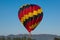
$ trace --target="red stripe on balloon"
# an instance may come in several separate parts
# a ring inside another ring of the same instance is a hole
[[[42,20],[42,16],[41,16],[35,20],[33,18],[31,21],[27,22],[25,26],[28,31],[31,32],[29,31],[34,30],[32,29],[28,28],[36,23],[38,23]]]
[[[40,9],[40,7],[35,5],[36,6],[30,6],[29,8],[25,8],[25,9],[20,11],[19,13],[19,17],[21,20],[21,16],[22,17],[30,12],[34,12],[32,11]]]
[[[33,10],[37,10],[41,8],[40,7],[36,5],[34,7],[33,5]]]
[[[27,22],[25,26],[29,32],[33,29],[28,28],[35,23],[35,20],[33,18],[31,21]]]
[[[23,18],[23,11],[20,11],[18,15],[18,16],[20,20],[22,16]]]
[[[41,21],[42,20],[42,16],[40,16],[40,17],[36,19],[35,23],[37,23]]]

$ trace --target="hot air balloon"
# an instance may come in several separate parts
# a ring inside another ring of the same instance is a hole
[[[27,5],[23,5],[22,8],[21,6],[18,12],[18,17],[21,22],[27,30],[29,32],[33,31],[41,21],[43,17],[43,15],[42,8],[39,6],[35,4],[25,4]]]

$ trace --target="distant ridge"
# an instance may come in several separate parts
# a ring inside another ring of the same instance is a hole
[[[54,38],[60,38],[60,36],[48,34],[34,34],[30,37],[33,39],[38,40],[54,40]],[[12,35],[13,34],[6,36],[0,36],[1,39],[3,37],[8,38],[9,37],[13,39],[14,38],[18,38],[27,37],[28,39],[29,35],[28,34],[24,34]]]

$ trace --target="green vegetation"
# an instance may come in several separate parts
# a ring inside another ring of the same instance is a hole
[[[24,37],[21,38],[21,40],[32,40],[32,38],[29,38],[28,36],[28,38],[24,36]]]
[[[7,37],[7,40],[11,40],[11,38],[9,37]]]
[[[5,38],[0,38],[0,40],[5,40]]]
[[[13,40],[21,40],[21,38],[13,38]]]
[[[33,40],[30,38],[26,39],[29,40]]]
[[[0,40],[29,40],[33,40],[33,39],[25,36],[21,38],[19,37],[14,38],[8,37],[6,38],[8,39],[3,38],[5,37],[0,38]]]
[[[56,38],[56,36],[54,40],[60,40],[60,38]]]
[[[25,36],[20,39],[22,40],[26,40],[27,38]]]

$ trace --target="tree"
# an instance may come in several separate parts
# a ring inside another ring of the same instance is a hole
[[[54,40],[60,40],[60,38],[56,38],[55,36]]]
[[[13,40],[21,40],[21,38],[13,38]]]

